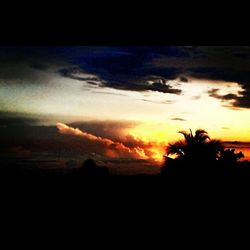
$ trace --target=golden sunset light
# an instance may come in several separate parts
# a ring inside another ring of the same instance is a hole
[[[48,156],[52,162],[63,163],[65,168],[73,158],[76,166],[89,158],[118,172],[136,172],[137,167],[146,168],[158,172],[168,155],[169,144],[184,148],[180,141],[187,139],[179,131],[189,131],[191,139],[196,132],[203,129],[209,136],[209,140],[220,140],[226,149],[234,148],[237,155],[241,150],[245,157],[239,161],[250,161],[250,129],[249,74],[245,59],[237,57],[237,53],[250,54],[249,47],[188,47],[184,46],[151,48],[151,47],[82,47],[33,48],[0,50],[2,57],[7,59],[0,62],[0,110],[2,117],[0,126],[5,144],[4,149],[9,155],[19,148],[19,152],[29,152],[29,156],[35,161],[45,161],[43,154]],[[171,155],[178,158],[183,149]],[[120,168],[114,167],[119,162]],[[227,60],[223,60],[226,54]]]

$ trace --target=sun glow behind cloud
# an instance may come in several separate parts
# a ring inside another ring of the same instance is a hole
[[[238,83],[230,82],[213,81],[192,79],[192,82],[188,83],[180,83],[183,92],[181,96],[172,96],[173,103],[165,105],[165,113],[162,112],[162,117],[151,121],[147,120],[143,123],[128,132],[133,135],[147,141],[154,140],[158,142],[167,144],[183,137],[176,132],[183,130],[203,128],[208,131],[211,137],[226,140],[235,140],[248,141],[250,138],[250,131],[249,127],[250,121],[250,111],[247,109],[238,109],[230,108],[230,101],[227,100],[223,101],[210,97],[208,91],[213,88],[218,90],[221,95],[233,94],[238,95],[243,89]],[[150,96],[151,100],[157,101],[156,95],[155,93]],[[179,118],[173,118],[177,116]]]
[[[250,140],[250,113],[249,109],[235,109],[232,105],[231,100],[221,100],[210,96],[208,92],[212,89],[217,89],[217,95],[223,95],[232,94],[240,96],[243,89],[237,82],[229,82],[195,79],[190,77],[189,82],[182,82],[178,79],[169,82],[173,87],[182,89],[181,94],[164,93],[155,91],[137,91],[114,89],[107,87],[97,87],[82,81],[64,78],[57,75],[50,75],[49,81],[45,84],[36,84],[38,85],[12,83],[12,85],[4,84],[0,85],[1,109],[11,111],[16,111],[39,115],[55,115],[64,122],[95,120],[103,121],[108,120],[135,121],[141,124],[122,132],[126,135],[130,135],[146,143],[152,142],[155,144],[151,148],[152,159],[160,160],[165,152],[165,146],[170,142],[180,138],[177,132],[180,130],[203,128],[207,130],[212,137],[220,138],[223,140]],[[110,150],[110,155],[114,155]],[[54,123],[53,119],[50,123]],[[230,129],[223,129],[225,127]]]
[[[96,146],[96,150],[101,150],[106,157],[115,158],[123,158],[142,159],[152,161],[159,164],[163,161],[163,152],[160,151],[164,149],[164,145],[153,141],[149,142],[147,141],[143,141],[129,134],[123,142],[114,141],[110,139],[94,135],[81,130],[78,128],[74,128],[67,125],[63,123],[57,122],[56,126],[59,132],[59,133],[73,136],[82,138],[84,144],[84,141],[93,142]],[[132,143],[133,145],[128,146]]]

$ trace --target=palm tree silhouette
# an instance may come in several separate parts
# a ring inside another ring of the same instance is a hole
[[[250,176],[250,166],[248,162],[240,162],[240,158],[244,158],[244,154],[242,152],[236,153],[234,149],[226,149],[221,141],[212,139],[209,137],[207,131],[200,129],[196,130],[195,135],[190,128],[190,132],[182,131],[178,132],[184,136],[184,140],[180,140],[169,145],[166,149],[165,161],[163,166],[161,169],[161,174],[165,175],[188,178],[192,179],[197,177],[204,176],[211,178],[224,175],[227,176],[247,174]],[[174,159],[170,156],[175,156]]]
[[[190,128],[190,132],[182,131],[178,132],[184,136],[184,140],[181,140],[169,145],[167,148],[167,156],[171,155],[175,155],[177,160],[181,160],[187,162],[206,162],[216,161],[219,157],[223,149],[223,143],[219,140],[210,139],[206,130],[201,129],[197,129],[194,136]]]

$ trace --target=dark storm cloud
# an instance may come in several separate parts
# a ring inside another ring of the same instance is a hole
[[[249,67],[250,61],[250,47],[246,46],[245,47],[235,46],[222,47],[218,46],[198,46],[185,48],[189,51],[189,58],[177,58],[179,57],[169,58],[163,55],[160,57],[154,59],[154,64],[159,67],[163,68],[168,67],[176,67],[184,75],[202,79],[219,80],[231,82],[236,82],[240,84],[244,90],[242,93],[243,96],[234,96],[231,94],[227,96],[218,96],[219,99],[227,100],[232,99],[232,103],[233,107],[250,108],[250,71]]]
[[[141,90],[147,90],[156,91],[164,93],[181,94],[181,89],[175,88],[173,87],[169,84],[167,79],[157,78],[159,79],[154,79],[150,80],[154,83],[150,83],[144,84],[144,88]]]
[[[59,72],[62,76],[70,78],[76,80],[82,81],[86,81],[90,83],[101,84],[101,79],[96,76],[92,75],[89,75],[82,71],[76,67],[71,67],[73,68],[67,68],[59,70]]]
[[[145,76],[141,73],[141,76],[137,75],[133,76],[133,74],[127,74],[117,75],[112,73],[111,75],[107,74],[99,76],[95,75],[89,75],[84,71],[79,68],[66,68],[59,71],[62,76],[75,80],[84,81],[90,84],[95,85],[101,87],[106,87],[123,90],[140,91],[156,91],[164,93],[180,94],[182,90],[172,87],[168,82],[171,78],[172,80],[176,78],[175,69],[166,69],[164,74]],[[163,75],[167,76],[168,73],[168,80],[160,75]],[[154,74],[154,71],[149,72]],[[92,74],[97,72],[91,72]]]
[[[181,90],[172,87],[167,81],[179,78],[181,82],[188,82],[190,77],[198,78],[202,79],[219,80],[239,83],[244,90],[243,96],[224,96],[225,99],[235,98],[231,105],[238,107],[250,107],[250,103],[249,99],[250,95],[250,71],[248,66],[250,62],[250,47],[234,47],[230,46],[226,47],[212,46],[184,46],[180,47],[122,47],[106,48],[104,53],[93,49],[92,53],[79,53],[77,58],[71,60],[82,70],[95,75],[104,81],[102,86],[107,86],[113,88],[141,91],[149,90],[167,93],[180,94]],[[149,85],[150,77],[156,80],[150,83]]]
[[[189,82],[188,78],[182,76],[179,78],[181,82]]]
[[[56,48],[46,47],[42,48],[36,47],[25,47],[19,48],[15,47],[11,48],[0,48],[0,78],[8,83],[15,82],[36,84],[45,83],[49,80],[49,76],[41,73],[47,71],[47,74],[52,74],[47,70],[58,68],[59,75],[74,80],[83,81],[101,87],[107,87],[116,89],[138,91],[157,91],[165,93],[180,94],[182,90],[174,88],[167,81],[178,77],[178,69],[174,68],[166,68],[162,69],[150,64],[152,58],[158,57],[163,53],[171,57],[174,55],[183,56],[187,56],[181,49],[173,47],[160,48],[138,47],[54,47]],[[154,79],[149,83],[149,79]]]
[[[138,91],[157,91],[165,93],[180,94],[181,89],[171,85],[169,81],[176,79],[184,83],[190,82],[190,78],[217,80],[232,82],[237,82],[243,88],[242,96],[235,96],[231,95],[222,97],[226,100],[232,99],[232,107],[245,108],[250,108],[250,46],[202,46],[156,47],[134,46],[132,47],[52,47],[37,48],[33,47],[11,48],[0,48],[0,78],[6,80],[21,79],[31,82],[39,77],[41,72],[49,69],[54,65],[61,66],[57,69],[57,73],[62,76],[74,80],[84,81],[98,87],[108,87],[116,89]],[[218,99],[223,99],[219,95]]]
[[[177,56],[186,57],[189,55],[182,48],[172,47],[142,47],[109,47],[103,48],[93,47],[88,50],[84,49],[84,52],[79,49],[77,55],[71,52],[68,55],[71,63],[78,66],[78,72],[86,73],[95,75],[103,81],[95,84],[107,87],[125,90],[142,91],[157,91],[167,93],[179,94],[182,90],[176,89],[169,84],[167,81],[175,79],[179,76],[179,70],[176,68],[166,67],[163,69],[151,63],[154,58],[158,58],[163,54],[170,57]],[[80,80],[74,70],[65,68],[61,74],[67,77]],[[86,80],[84,76],[82,80]]]
[[[190,51],[183,47],[145,47],[76,47],[34,48],[30,47],[14,48],[0,48],[0,78],[6,80],[13,80],[18,79],[30,82],[39,77],[39,71],[46,70],[54,63],[65,60],[72,67],[67,67],[59,70],[59,74],[65,77],[75,80],[86,81],[91,84],[107,87],[125,90],[142,91],[159,91],[165,93],[179,94],[182,90],[173,88],[168,84],[168,80],[176,79],[180,73],[178,67],[158,67],[151,63],[154,59],[162,57],[175,58],[190,58]],[[151,79],[151,84],[147,83]],[[182,80],[187,79],[183,76]]]
[[[239,99],[239,95],[233,94],[231,93],[223,95],[218,94],[219,89],[218,88],[214,88],[210,90],[209,89],[208,93],[210,97],[213,97],[219,99],[223,101],[232,101],[232,104],[235,106],[237,106],[237,100]],[[238,93],[241,94],[241,93],[242,92]]]

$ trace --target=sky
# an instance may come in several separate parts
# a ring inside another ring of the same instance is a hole
[[[181,138],[177,131],[202,128],[206,130],[212,138],[218,138],[244,152],[246,159],[250,159],[250,67],[250,47],[194,46],[150,46],[106,47],[73,46],[69,47],[0,47],[0,132],[2,140],[0,150],[2,157],[9,160],[15,158],[35,162],[44,162],[51,167],[63,166],[67,168],[71,164],[79,165],[84,159],[91,157],[102,165],[107,165],[113,172],[128,173],[132,171],[153,173],[159,170],[167,144]]]

